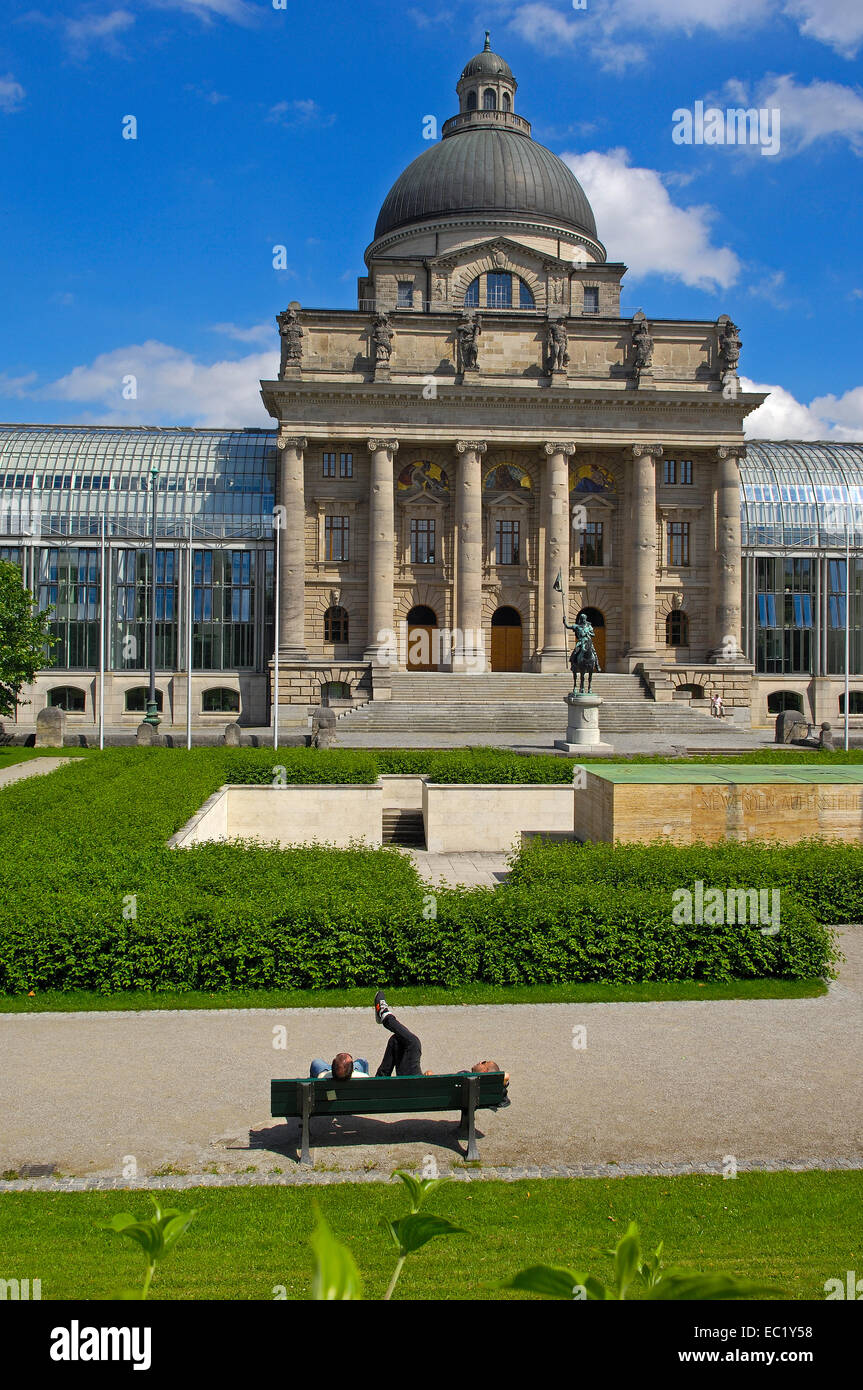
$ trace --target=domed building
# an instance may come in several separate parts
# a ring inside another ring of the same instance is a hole
[[[335,704],[346,729],[399,732],[558,728],[569,679],[565,625],[584,612],[594,627],[605,728],[705,732],[707,696],[721,693],[729,720],[762,724],[785,707],[837,724],[844,717],[845,616],[850,613],[848,712],[863,718],[863,448],[852,444],[743,444],[743,419],[764,399],[739,387],[740,336],[727,314],[712,322],[620,316],[622,264],[609,262],[586,193],[565,163],[536,141],[517,105],[518,83],[487,37],[456,82],[460,107],[384,195],[353,310],[289,307],[277,317],[282,351],[278,378],[260,384],[273,429],[227,430],[0,426],[0,558],[13,561],[43,607],[53,607],[54,665],[35,680],[16,722],[25,730],[45,704],[64,707],[74,732],[134,730],[148,704],[153,615],[156,712],[166,728],[218,729],[231,721],[306,729],[310,705]],[[156,563],[149,547],[155,514]]]

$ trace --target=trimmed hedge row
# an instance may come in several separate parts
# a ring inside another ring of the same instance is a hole
[[[775,935],[764,935],[757,926],[674,926],[668,893],[619,892],[610,901],[604,888],[586,887],[564,894],[533,889],[447,890],[437,895],[437,918],[425,921],[421,902],[320,904],[310,897],[267,921],[267,913],[242,914],[195,907],[192,900],[160,915],[147,908],[135,922],[69,919],[50,925],[6,926],[0,935],[0,989],[8,993],[50,990],[198,990],[308,988],[422,984],[454,987],[473,980],[503,985],[603,981],[614,983],[692,979],[711,981],[768,977],[803,979],[830,974],[835,951],[831,933],[798,904],[782,899],[780,928]]]
[[[863,922],[863,847],[815,839],[791,845],[727,842],[715,845],[677,846],[665,843],[644,845],[556,844],[538,840],[526,842],[510,861],[512,883],[528,888],[553,884],[559,889],[600,884],[616,890],[691,888],[698,879],[709,886],[757,889],[777,887],[793,897],[819,920],[836,925]]]
[[[406,750],[382,751],[284,749],[274,750],[244,750],[232,760],[225,780],[232,784],[269,784],[274,781],[277,768],[281,781],[289,784],[330,782],[337,783],[374,783],[381,774],[425,775],[435,782],[448,783],[566,784],[572,782],[573,768],[568,760],[548,755],[522,755],[491,748],[469,748],[443,751]]]

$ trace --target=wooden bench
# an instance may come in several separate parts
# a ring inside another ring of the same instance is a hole
[[[461,1116],[457,1137],[467,1141],[466,1159],[479,1159],[475,1129],[475,1113],[477,1109],[497,1107],[508,1102],[502,1071],[481,1074],[384,1077],[344,1081],[304,1078],[271,1080],[271,1113],[274,1117],[299,1118],[301,1131],[301,1163],[310,1164],[310,1122],[312,1116],[362,1115],[443,1111],[459,1111]]]

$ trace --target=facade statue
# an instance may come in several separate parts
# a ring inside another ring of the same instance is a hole
[[[277,316],[277,320],[281,341],[281,352],[280,379],[283,379],[287,368],[302,365],[304,331],[300,323],[297,309],[290,308]]]
[[[387,313],[381,313],[376,316],[372,334],[375,352],[375,359],[376,365],[388,365],[391,357],[394,332],[390,326]]]
[[[563,371],[569,363],[567,325],[565,319],[549,321],[546,336],[549,370],[553,372],[558,371]]]
[[[645,315],[639,312],[634,318],[633,323],[632,340],[634,352],[634,372],[637,383],[643,370],[652,367],[654,344]]]
[[[719,349],[723,367],[723,380],[727,375],[736,374],[742,345],[737,326],[729,319],[719,333]]]
[[[459,362],[459,368],[461,372],[476,370],[478,362],[478,340],[481,333],[481,322],[477,310],[465,310],[456,330],[457,335]]]
[[[568,623],[564,616],[564,628],[576,634],[575,644],[569,660],[573,678],[573,694],[576,690],[576,685],[580,676],[579,694],[584,694],[584,686],[585,674],[588,678],[588,695],[591,691],[593,673],[601,671],[593,641],[595,630],[583,612],[577,616],[575,624]]]

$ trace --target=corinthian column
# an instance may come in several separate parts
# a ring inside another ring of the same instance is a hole
[[[718,448],[718,466],[714,491],[715,529],[714,566],[715,598],[712,661],[738,661],[744,659],[740,646],[741,630],[741,584],[742,580],[740,488],[739,483],[739,458],[745,456],[745,446]]]
[[[280,519],[279,558],[280,609],[278,643],[280,657],[289,661],[305,661],[307,657],[305,642],[305,521],[304,454],[309,442],[306,438],[290,436],[280,430],[276,441],[281,454],[279,489],[280,504],[284,510]]]
[[[635,444],[633,450],[632,483],[633,505],[633,543],[629,659],[631,663],[653,659],[656,654],[656,580],[657,566],[656,543],[656,502],[655,459],[662,456],[663,448],[660,444]]]
[[[457,441],[457,450],[460,460],[456,513],[458,542],[457,553],[458,557],[456,607],[457,622],[456,647],[453,657],[453,671],[480,672],[486,669],[482,635],[482,493],[481,459],[487,448],[486,443],[473,441]]]
[[[367,447],[371,453],[368,575],[369,581],[367,642],[363,659],[389,665],[389,655],[394,649],[393,629],[394,625],[394,459],[399,447],[397,440],[369,439]]]
[[[559,672],[566,670],[567,643],[563,623],[563,613],[568,613],[568,588],[570,564],[569,460],[575,452],[575,444],[567,443],[546,443],[545,452],[548,457],[544,477],[545,577],[543,605],[544,617],[544,635],[539,670]],[[552,588],[559,571],[563,588],[563,598]]]

